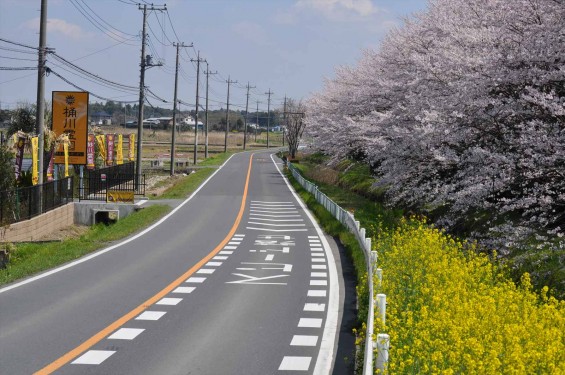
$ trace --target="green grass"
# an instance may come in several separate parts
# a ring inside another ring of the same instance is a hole
[[[17,244],[16,248],[12,254],[7,268],[0,270],[0,285],[8,283],[52,268],[81,257],[89,253],[107,246],[110,242],[122,239],[150,225],[170,211],[170,207],[162,205],[154,205],[134,213],[112,225],[108,226],[101,224],[92,227],[84,234],[77,238],[71,238],[61,242],[43,243],[27,243]]]

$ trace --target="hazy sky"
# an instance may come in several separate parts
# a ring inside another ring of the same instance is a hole
[[[210,108],[225,107],[228,75],[237,82],[230,91],[230,102],[238,109],[244,109],[247,82],[257,87],[251,90],[250,108],[255,109],[257,100],[261,100],[260,109],[266,109],[267,98],[265,94],[271,88],[273,108],[281,105],[285,94],[296,99],[305,98],[322,88],[324,77],[332,77],[335,66],[355,64],[364,48],[378,48],[380,40],[390,28],[401,23],[401,18],[426,7],[427,0],[166,0],[168,12],[152,12],[148,14],[149,48],[145,51],[165,64],[161,67],[152,67],[146,71],[146,85],[158,96],[172,103],[174,84],[175,50],[171,42],[194,43],[194,47],[181,50],[179,89],[179,99],[191,104],[195,102],[196,64],[189,60],[195,59],[197,51],[207,60],[211,71],[218,71],[218,75],[210,75]],[[142,20],[142,13],[134,0],[48,0],[48,45],[60,56],[90,72],[117,83],[138,87]],[[0,38],[33,46],[38,46],[40,0],[0,0]],[[12,108],[22,101],[35,102],[37,73],[33,71],[0,70],[0,108]],[[133,90],[119,91],[85,79],[52,57],[48,57],[48,66],[71,82],[97,95],[115,100],[135,101],[139,95]],[[0,67],[31,67],[37,65],[37,56],[33,50],[0,41]],[[46,80],[46,98],[50,99],[52,90],[77,90],[52,74]],[[200,96],[205,97],[205,76],[201,74]],[[159,103],[157,99],[149,99],[152,105],[172,108],[172,104]],[[201,72],[207,68],[203,62]],[[90,101],[102,101],[93,97]]]

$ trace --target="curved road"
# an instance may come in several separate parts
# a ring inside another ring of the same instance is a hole
[[[280,174],[277,162],[269,153],[241,153],[234,156],[193,195],[157,224],[123,242],[42,275],[0,289],[0,374],[190,374],[207,375],[230,374],[325,374],[338,373],[336,362],[344,360],[337,354],[344,299],[339,254],[335,244],[331,245]]]

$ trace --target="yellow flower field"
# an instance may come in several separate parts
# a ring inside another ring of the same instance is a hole
[[[565,302],[547,296],[546,288],[539,294],[532,291],[528,274],[523,275],[521,286],[516,286],[484,255],[478,255],[471,246],[454,239],[422,222],[405,222],[392,234],[392,238],[377,238],[385,248],[379,250],[379,267],[383,269],[383,284],[376,288],[376,293],[385,293],[387,297],[387,309],[386,328],[376,320],[374,333],[388,333],[390,338],[388,374],[565,374]]]

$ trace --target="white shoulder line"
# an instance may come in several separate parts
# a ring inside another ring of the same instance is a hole
[[[329,282],[329,291],[327,316],[320,345],[320,351],[317,357],[316,364],[312,375],[329,375],[333,366],[334,347],[338,321],[339,311],[339,287],[337,275],[337,270],[334,257],[329,244],[323,232],[315,219],[299,197],[295,192],[287,179],[282,173],[273,158],[273,154],[271,154],[271,158],[276,168],[292,194],[312,223],[318,235],[321,240],[328,260]]]
[[[41,279],[77,265],[84,262],[111,251],[140,237],[152,230],[161,224],[175,213],[192,199],[229,161],[235,154],[233,154],[207,179],[186,199],[181,204],[175,208],[168,214],[152,225],[139,233],[119,243],[86,256],[67,264],[48,271],[38,275],[13,284],[4,288],[0,289],[0,294],[16,288]]]

